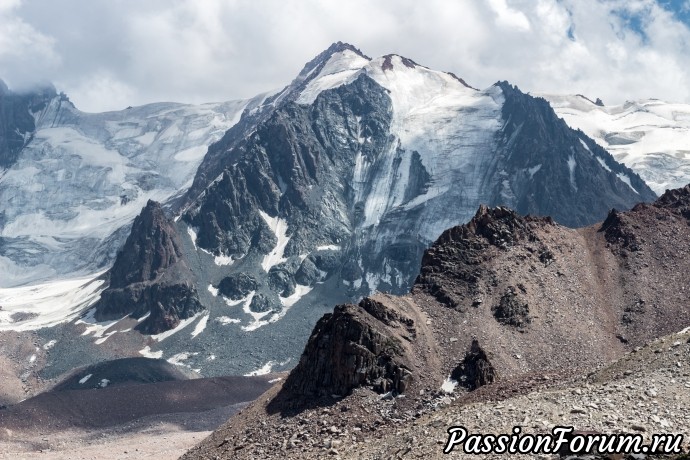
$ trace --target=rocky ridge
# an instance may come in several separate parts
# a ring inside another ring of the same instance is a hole
[[[150,201],[133,223],[133,230],[108,273],[109,285],[95,305],[95,318],[100,321],[119,319],[127,315],[142,320],[136,328],[146,333],[155,334],[168,330],[177,326],[181,320],[189,318],[204,308],[199,301],[194,282],[194,276],[188,266],[175,228],[165,215],[159,203]]]
[[[426,253],[422,270],[411,294],[401,297],[377,295],[355,306],[342,306],[319,322],[299,363],[282,386],[276,387],[191,452],[185,458],[213,457],[262,458],[280,455],[289,458],[356,458],[441,457],[447,426],[460,423],[477,432],[509,430],[515,425],[544,430],[563,421],[583,430],[654,432],[686,427],[687,385],[688,332],[661,339],[688,325],[687,258],[690,224],[686,215],[690,197],[690,187],[667,192],[656,203],[639,205],[629,212],[612,212],[608,222],[577,230],[567,229],[545,218],[523,218],[507,208],[480,208],[470,223],[447,231]],[[396,380],[401,368],[410,374]],[[309,404],[299,403],[300,398],[309,398]]]

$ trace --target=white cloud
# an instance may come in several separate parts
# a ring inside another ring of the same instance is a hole
[[[336,40],[348,41],[373,56],[395,52],[433,68],[452,71],[475,86],[485,87],[505,78],[525,91],[583,93],[612,104],[629,99],[653,97],[690,102],[690,29],[653,0],[492,0],[488,2],[431,0],[365,0],[335,1],[164,0],[97,2],[89,0],[0,0],[0,74],[13,88],[30,77],[53,80],[79,107],[88,110],[112,109],[159,100],[199,102],[247,97],[288,84],[305,63]],[[640,30],[631,29],[630,17],[637,18]]]
[[[492,9],[497,15],[497,23],[501,25],[512,27],[526,31],[530,29],[530,24],[525,14],[508,6],[505,0],[489,0],[489,4]]]
[[[0,0],[0,69],[10,68],[19,68],[18,74],[22,76],[15,83],[15,87],[22,88],[26,80],[36,79],[36,77],[56,68],[59,63],[59,58],[54,49],[54,40],[35,29],[16,14],[16,10],[21,6],[21,0]]]

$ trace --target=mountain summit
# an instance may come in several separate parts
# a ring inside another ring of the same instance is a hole
[[[377,291],[407,293],[417,275],[424,250],[448,228],[469,221],[481,204],[510,206],[523,214],[550,215],[562,225],[583,226],[604,219],[611,208],[626,209],[641,201],[652,201],[656,196],[635,173],[621,165],[583,133],[570,129],[543,99],[533,98],[504,81],[483,90],[473,89],[457,76],[424,67],[405,57],[389,55],[371,59],[349,44],[337,43],[311,61],[290,85],[243,113],[241,120],[210,148],[197,173],[192,187],[174,208],[182,239],[187,238],[187,260],[194,260],[200,302],[209,308],[210,319],[196,341],[212,348],[216,333],[235,338],[232,371],[250,371],[242,356],[276,335],[283,337],[277,347],[263,348],[254,366],[294,359],[306,335],[305,324],[311,324],[333,304]],[[165,345],[166,353],[188,353],[189,341],[170,338]],[[197,363],[202,366],[221,370],[221,362]]]
[[[336,43],[313,60],[283,90],[236,103],[190,106],[158,104],[105,114],[83,114],[70,105],[51,101],[39,117],[35,134],[0,182],[0,199],[23,205],[7,207],[0,221],[2,236],[0,263],[29,273],[11,282],[66,273],[105,270],[114,261],[102,287],[91,286],[78,305],[64,308],[71,313],[96,305],[96,309],[74,324],[80,345],[60,348],[61,366],[87,365],[84,356],[114,357],[114,349],[180,361],[206,375],[243,374],[293,366],[314,323],[337,303],[353,302],[376,291],[401,295],[412,289],[426,250],[449,228],[469,222],[480,206],[509,206],[520,214],[549,215],[559,224],[578,227],[604,220],[612,207],[622,211],[656,196],[634,172],[619,163],[586,135],[567,126],[543,99],[533,97],[504,81],[478,91],[454,74],[433,70],[397,54],[370,58],[351,45]],[[32,327],[39,319],[24,314],[13,327]],[[28,189],[22,178],[31,173],[44,188]],[[150,265],[154,258],[174,254],[176,263]],[[160,203],[160,209],[150,207],[149,199]],[[154,225],[142,225],[152,215]],[[88,323],[108,319],[115,323]],[[166,242],[175,241],[173,253]]]

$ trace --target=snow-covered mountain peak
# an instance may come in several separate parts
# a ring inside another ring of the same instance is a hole
[[[314,72],[319,73],[322,68],[336,55],[354,55],[366,60],[367,61],[371,60],[371,59],[354,46],[343,42],[336,42],[307,63],[299,74],[297,78],[305,79]]]
[[[399,104],[411,106],[406,108],[398,107],[404,111],[420,104],[427,104],[440,97],[451,101],[455,96],[477,90],[471,87],[462,79],[451,73],[433,70],[421,65],[410,59],[396,54],[390,54],[372,59],[351,47],[339,47],[337,51],[328,53],[328,59],[320,59],[317,66],[307,66],[300,76],[304,80],[308,81],[296,100],[300,104],[311,104],[321,92],[353,82],[362,71],[392,93],[396,93]]]
[[[433,70],[415,63],[411,60],[397,55],[388,55],[373,60],[366,68],[367,74],[382,86],[390,91],[394,109],[406,113],[426,107],[433,106],[444,107],[471,104],[471,100],[477,96],[476,91],[465,84],[462,80],[451,74],[445,72]]]
[[[345,48],[340,51],[331,54],[327,60],[323,61],[319,67],[312,68],[311,72],[317,72],[302,91],[296,101],[301,104],[311,104],[322,91],[340,86],[352,80],[360,70],[370,63],[370,59],[357,52],[350,48]],[[312,74],[308,74],[304,77],[308,78]]]

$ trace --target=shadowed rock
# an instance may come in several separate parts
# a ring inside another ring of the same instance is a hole
[[[145,333],[156,334],[177,326],[182,319],[189,318],[204,308],[199,302],[192,273],[185,261],[179,238],[173,225],[166,217],[159,204],[150,200],[133,224],[131,233],[108,274],[110,285],[101,295],[101,299],[97,302],[95,318],[100,321],[118,319],[128,315],[138,318],[150,314],[137,328]]]

